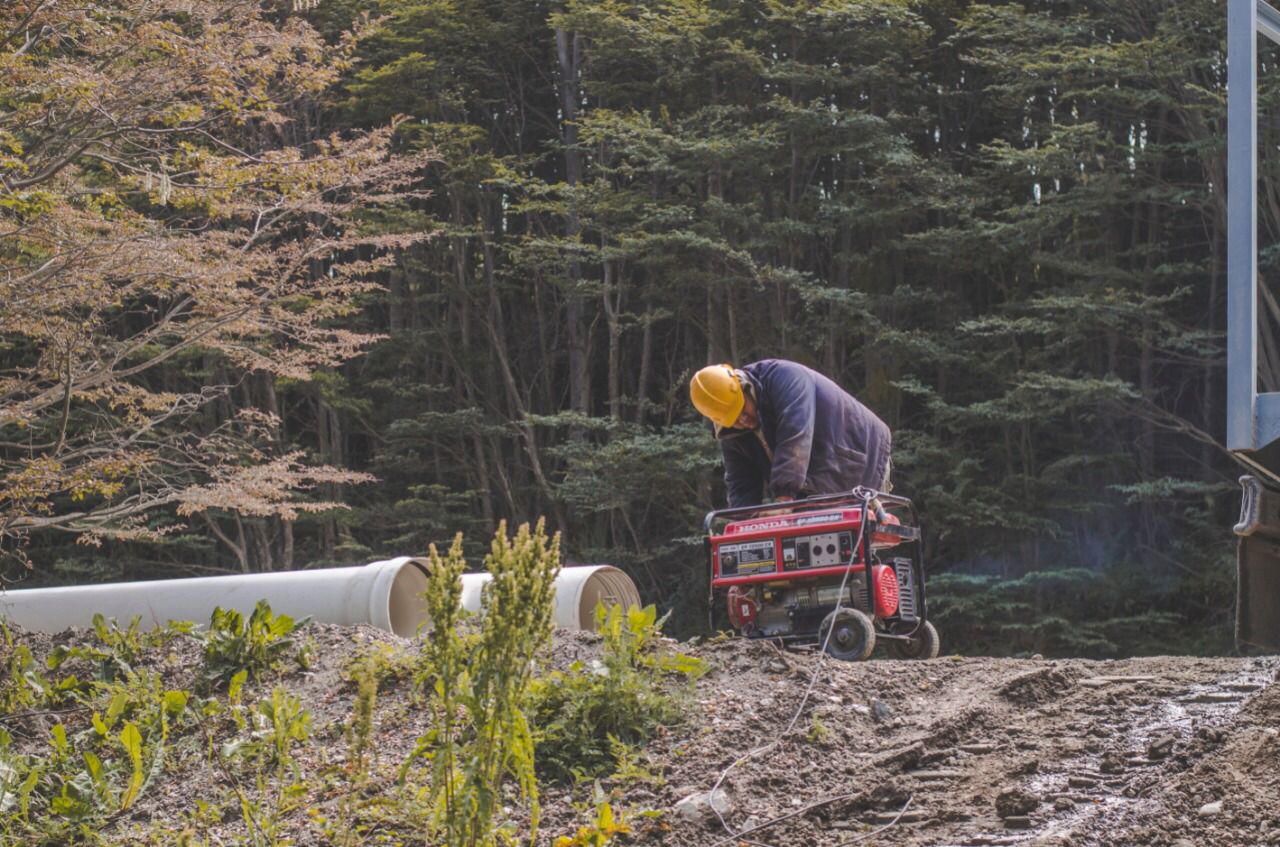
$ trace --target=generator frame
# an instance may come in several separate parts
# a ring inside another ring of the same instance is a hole
[[[708,591],[708,626],[714,632],[716,589],[727,584],[723,577],[717,586],[716,567],[712,546],[714,524],[718,521],[728,521],[784,514],[788,515],[851,506],[860,510],[860,547],[846,564],[785,573],[773,572],[732,577],[728,585],[747,585],[797,581],[828,577],[843,577],[863,569],[867,609],[875,609],[872,570],[876,562],[874,555],[874,537],[877,531],[899,535],[902,544],[911,544],[910,567],[916,598],[916,623],[909,632],[876,631],[876,640],[908,642],[923,630],[928,620],[927,597],[923,556],[923,535],[914,503],[909,498],[880,492],[861,486],[848,491],[814,496],[796,500],[708,511],[704,521],[704,547],[707,563]],[[882,523],[872,505],[876,501],[887,511],[905,510],[910,521],[897,524]],[[780,635],[754,636],[782,642],[811,640],[815,634],[806,632]]]

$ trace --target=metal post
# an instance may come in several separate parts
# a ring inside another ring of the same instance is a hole
[[[1228,255],[1227,446],[1233,450],[1254,450],[1259,446],[1256,441],[1257,307],[1256,274],[1257,237],[1256,220],[1257,151],[1256,136],[1257,92],[1257,0],[1228,0],[1228,127],[1227,150]]]
[[[1244,453],[1240,457],[1260,468],[1248,455],[1280,438],[1280,392],[1257,393],[1258,312],[1257,307],[1257,182],[1258,178],[1257,117],[1257,36],[1261,34],[1280,44],[1280,12],[1263,0],[1227,0],[1228,26],[1227,204],[1228,208],[1227,423],[1227,448]],[[1280,482],[1274,470],[1267,470],[1268,475]]]

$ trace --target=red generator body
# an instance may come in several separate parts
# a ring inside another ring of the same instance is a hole
[[[878,642],[886,644],[890,655],[898,658],[932,658],[938,654],[938,635],[927,619],[920,528],[911,500],[860,488],[848,492],[762,506],[720,510],[709,513],[705,522],[712,610],[718,590],[724,590],[730,624],[743,636],[774,639],[792,643],[817,643],[837,658],[851,660],[868,658]]]

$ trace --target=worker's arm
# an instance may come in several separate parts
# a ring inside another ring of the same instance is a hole
[[[798,496],[808,476],[813,438],[816,401],[816,385],[806,369],[796,366],[778,368],[771,376],[768,392],[777,420],[770,485],[771,493],[776,498],[792,498]]]
[[[749,452],[749,443],[741,436],[723,439],[721,443],[729,507],[754,506],[762,503],[764,483],[762,468]]]

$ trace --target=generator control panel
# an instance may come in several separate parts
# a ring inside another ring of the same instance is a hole
[[[783,565],[784,570],[793,570],[817,567],[831,567],[849,564],[853,553],[854,534],[848,531],[836,533],[829,533],[787,538],[782,541]]]

